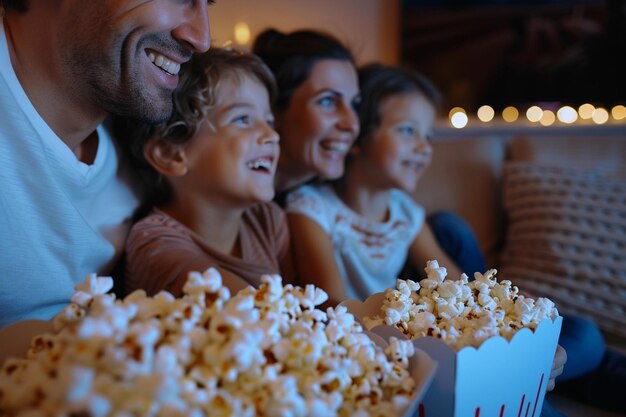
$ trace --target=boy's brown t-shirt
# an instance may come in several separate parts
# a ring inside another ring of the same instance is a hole
[[[274,203],[260,203],[246,210],[243,215],[240,232],[241,257],[235,257],[213,249],[206,240],[184,225],[162,211],[157,209],[134,225],[128,239],[126,253],[125,287],[127,292],[139,289],[145,290],[148,295],[154,295],[163,289],[177,296],[181,296],[183,286],[190,271],[204,272],[208,268],[218,266],[236,274],[255,287],[259,287],[261,274],[281,274],[281,268],[289,254],[289,233],[285,213]]]

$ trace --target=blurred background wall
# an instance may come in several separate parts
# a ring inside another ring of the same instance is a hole
[[[485,103],[498,114],[515,105],[521,113],[536,104],[554,113],[563,106],[578,107],[589,104],[609,110],[617,105],[623,113],[626,100],[626,0],[219,0],[209,9],[214,45],[231,45],[248,50],[257,34],[268,27],[289,31],[305,28],[319,29],[332,33],[351,48],[359,64],[377,61],[389,64],[402,64],[421,71],[438,85],[446,99],[445,107],[452,110],[458,105],[474,115]],[[239,34],[248,35],[240,39],[236,36],[239,27]]]
[[[230,41],[236,44],[235,35],[235,26],[239,23],[244,23],[248,26],[251,36],[250,43],[243,46],[249,46],[257,34],[267,27],[272,27],[284,31],[289,31],[305,28],[321,29],[332,33],[351,48],[359,63],[365,63],[373,61],[380,61],[390,64],[399,63],[400,47],[399,36],[400,0],[218,0],[209,10],[214,44],[221,45]]]

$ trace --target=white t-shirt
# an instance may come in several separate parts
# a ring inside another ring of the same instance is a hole
[[[75,155],[51,129],[36,111],[20,84],[12,67],[3,22],[0,18],[0,327],[18,320],[30,318],[49,319],[68,303],[76,284],[83,281],[86,274],[94,272],[102,274],[108,273],[122,251],[129,228],[131,217],[139,203],[138,195],[132,190],[129,173],[120,165],[116,147],[106,129],[101,125],[97,131],[99,137],[96,158],[91,166],[79,161]]]
[[[319,224],[331,238],[335,254],[336,262],[343,277],[348,291],[348,297],[362,300],[373,294],[395,286],[397,276],[400,272],[407,257],[408,249],[423,226],[425,214],[423,209],[406,193],[398,189],[391,190],[388,221],[382,222],[375,222],[365,219],[345,205],[328,184],[303,185],[288,195],[286,205],[286,213],[299,213],[307,216]],[[292,234],[292,240],[298,239],[297,235]]]

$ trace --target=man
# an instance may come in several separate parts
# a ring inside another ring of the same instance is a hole
[[[0,327],[25,318],[49,319],[68,303],[74,286],[89,273],[108,274],[122,252],[131,217],[140,202],[131,177],[104,123],[108,113],[155,122],[165,121],[172,112],[172,92],[177,85],[179,68],[197,52],[207,51],[211,43],[206,0],[0,0],[0,5],[4,8],[0,33]]]

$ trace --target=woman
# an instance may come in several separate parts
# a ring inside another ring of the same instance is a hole
[[[281,153],[275,182],[278,202],[282,203],[286,193],[300,185],[316,179],[332,180],[343,176],[345,158],[358,133],[359,123],[354,107],[359,99],[358,77],[354,59],[349,50],[331,35],[311,30],[301,30],[286,34],[269,28],[258,36],[253,47],[253,52],[263,59],[275,75],[279,92],[275,106],[275,127],[281,138]]]

